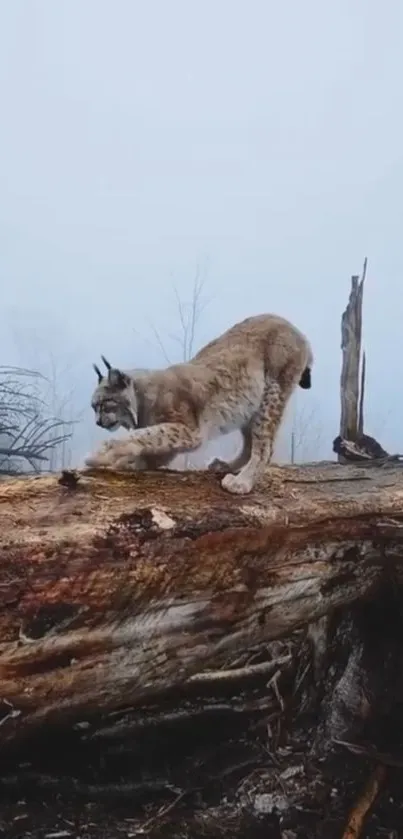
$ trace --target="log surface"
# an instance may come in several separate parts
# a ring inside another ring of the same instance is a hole
[[[165,472],[128,475],[83,471],[76,487],[61,486],[57,476],[8,480],[0,482],[0,743],[10,741],[41,723],[82,719],[129,705],[135,707],[156,699],[160,692],[184,682],[204,668],[222,666],[228,654],[279,637],[369,593],[387,570],[399,576],[403,523],[403,470],[398,468],[358,468],[330,464],[301,467],[272,468],[253,494],[237,498],[222,492],[219,474]]]

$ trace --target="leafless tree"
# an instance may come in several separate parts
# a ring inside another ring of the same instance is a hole
[[[10,326],[10,339],[14,346],[14,353],[17,357],[16,366],[25,370],[27,358],[36,372],[31,378],[30,390],[47,417],[57,417],[57,423],[49,431],[49,459],[46,467],[48,471],[57,471],[70,466],[74,447],[74,432],[78,422],[82,417],[83,411],[79,410],[76,390],[79,374],[80,351],[76,341],[72,342],[72,349],[65,349],[70,345],[68,333],[64,335],[64,326],[55,322],[31,326],[30,324],[18,322]],[[55,445],[50,445],[53,439]]]
[[[46,363],[46,374],[42,378],[42,399],[48,411],[59,418],[60,426],[54,429],[55,445],[50,451],[49,468],[51,472],[70,467],[72,456],[72,439],[74,426],[81,418],[83,412],[76,409],[77,401],[74,387],[69,385],[71,368],[68,361],[63,365],[57,362],[52,352],[48,352]],[[63,382],[63,390],[60,389]]]
[[[205,286],[205,272],[203,272],[198,264],[193,282],[191,296],[189,301],[184,301],[181,297],[176,286],[173,287],[176,303],[177,314],[179,322],[179,328],[177,332],[168,334],[169,338],[179,345],[180,351],[180,361],[185,362],[189,361],[192,357],[195,351],[195,344],[197,328],[202,313],[206,306],[208,301],[204,296]],[[166,362],[170,365],[174,363],[169,356],[167,351],[166,344],[162,338],[159,330],[151,322],[151,328],[156,342]]]
[[[176,286],[174,286],[174,291],[177,307],[180,328],[178,332],[170,335],[171,339],[179,345],[181,361],[186,362],[190,360],[194,354],[195,350],[196,331],[199,320],[207,302],[203,297],[203,293],[205,288],[205,277],[202,273],[198,264],[193,282],[191,297],[188,302],[183,301],[180,296]],[[189,469],[192,462],[190,456],[186,454],[182,459],[184,469]],[[163,343],[158,334],[154,329],[154,334],[163,353],[166,360],[167,358]]]
[[[49,471],[52,453],[55,448],[63,444],[71,435],[72,427],[49,412],[45,403],[39,394],[46,379],[40,374],[34,371],[16,367],[4,367],[0,368],[0,475],[18,474],[29,471],[35,472]]]
[[[179,346],[179,357],[171,358],[167,348],[167,340],[162,338],[161,331],[150,321],[150,328],[153,334],[155,343],[158,347],[165,362],[169,365],[179,362],[188,362],[194,354],[196,349],[197,327],[203,312],[209,302],[205,295],[206,269],[202,269],[198,263],[195,273],[190,299],[186,301],[181,296],[176,285],[172,285],[176,304],[176,310],[179,323],[178,331],[167,334],[167,338]],[[192,462],[188,454],[178,457],[181,467],[188,469]]]

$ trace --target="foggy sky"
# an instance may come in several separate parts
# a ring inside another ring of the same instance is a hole
[[[271,0],[204,0],[203,4],[184,0],[67,0],[14,0],[0,4],[0,273],[2,294],[0,312],[0,363],[47,366],[50,356],[63,373],[61,388],[74,386],[77,407],[85,413],[76,440],[77,456],[84,454],[95,433],[89,402],[94,382],[91,364],[102,352],[122,367],[165,365],[151,328],[152,322],[166,340],[173,361],[180,351],[169,335],[179,330],[172,283],[186,300],[198,264],[205,273],[208,302],[198,328],[196,348],[246,315],[273,311],[291,319],[310,337],[315,356],[313,391],[297,393],[298,410],[315,411],[315,424],[322,428],[319,456],[329,457],[339,421],[340,315],[347,301],[351,274],[360,272],[365,255],[370,258],[363,321],[368,373],[367,432],[379,435],[385,448],[403,451],[400,359],[403,353],[403,261],[401,229],[403,224],[403,121],[401,104],[403,71],[403,6],[400,0],[359,0],[275,2]]]

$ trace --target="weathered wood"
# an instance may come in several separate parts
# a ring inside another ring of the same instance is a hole
[[[359,407],[360,385],[359,376],[361,355],[362,313],[363,292],[367,266],[367,260],[365,259],[361,281],[355,274],[351,279],[351,290],[348,304],[342,316],[341,329],[342,368],[340,383],[341,406],[340,433],[341,438],[353,441],[357,438],[359,420],[358,413],[360,409],[360,422],[363,426],[363,404]],[[364,386],[364,380],[361,384],[363,394]],[[343,462],[340,455],[338,461]]]
[[[89,719],[89,715],[154,701],[160,692],[184,682],[204,668],[221,667],[229,654],[274,639],[368,594],[394,562],[398,578],[403,537],[403,471],[398,468],[366,469],[332,465],[271,469],[254,494],[237,499],[222,492],[219,475],[206,473],[141,473],[129,476],[89,471],[62,487],[56,477],[16,479],[0,483],[0,742],[12,740],[40,723]]]
[[[359,437],[362,437],[364,434],[364,413],[365,391],[366,365],[366,356],[364,351],[363,353],[361,369],[361,375],[359,395],[358,425],[357,432]]]
[[[399,460],[401,456],[395,455],[390,456],[374,438],[364,432],[364,413],[366,362],[366,356],[364,351],[361,363],[362,315],[363,293],[367,267],[367,259],[365,259],[361,281],[357,275],[353,275],[351,279],[351,290],[347,307],[343,313],[341,323],[341,333],[342,367],[340,381],[341,415],[340,420],[340,432],[333,442],[333,450],[338,456],[338,462],[342,464],[370,459],[385,460]]]

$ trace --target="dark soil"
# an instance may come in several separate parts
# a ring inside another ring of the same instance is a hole
[[[184,756],[174,770],[167,762],[161,774],[147,777],[142,766],[140,773],[130,768],[128,759],[114,762],[113,773],[110,765],[78,767],[73,755],[69,755],[70,773],[61,777],[44,757],[35,759],[30,766],[20,766],[2,778],[0,803],[0,836],[18,839],[25,837],[60,839],[75,837],[82,839],[119,839],[143,835],[154,837],[227,837],[247,839],[309,839],[340,839],[349,810],[373,769],[373,762],[345,753],[335,754],[320,765],[309,759],[309,736],[296,738],[273,752],[263,731],[216,743],[210,750],[200,748],[198,765],[193,751],[191,758]],[[367,820],[363,839],[379,837],[403,837],[403,821],[402,770],[391,769],[384,789]],[[107,779],[112,773],[115,781]]]

